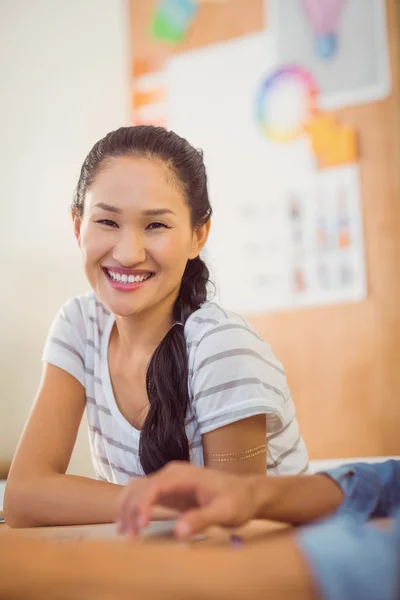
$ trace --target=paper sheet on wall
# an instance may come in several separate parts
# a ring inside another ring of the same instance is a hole
[[[267,5],[268,22],[276,36],[278,60],[283,64],[299,64],[313,74],[320,91],[318,102],[320,108],[327,110],[337,109],[344,106],[376,101],[386,98],[390,92],[390,77],[385,0],[264,0]]]
[[[170,127],[203,151],[209,178],[210,196],[214,211],[211,233],[206,254],[218,292],[217,297],[226,307],[239,312],[264,312],[299,307],[361,300],[366,293],[360,191],[358,168],[352,165],[317,171],[306,136],[288,144],[276,144],[262,135],[254,117],[253,103],[256,90],[265,74],[277,67],[275,45],[265,31],[179,55],[171,59],[166,72],[167,100],[167,115]]]

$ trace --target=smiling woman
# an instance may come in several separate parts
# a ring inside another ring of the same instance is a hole
[[[93,292],[66,302],[54,322],[43,353],[44,369],[40,390],[12,465],[5,500],[5,514],[10,525],[67,524],[111,521],[115,515],[121,487],[134,477],[151,474],[176,459],[238,473],[298,474],[308,469],[307,452],[299,431],[294,408],[282,366],[267,343],[240,317],[207,300],[208,270],[200,255],[209,234],[211,212],[203,156],[184,139],[158,126],[125,127],[107,135],[93,147],[83,164],[72,207],[73,227],[82,255],[85,272]],[[98,481],[65,475],[84,408],[88,415],[92,457]]]

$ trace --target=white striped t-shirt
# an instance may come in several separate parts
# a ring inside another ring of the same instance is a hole
[[[188,383],[190,403],[186,421],[186,430],[190,447],[191,462],[203,466],[202,435],[226,425],[256,415],[265,414],[267,430],[267,469],[269,474],[296,474],[307,471],[308,459],[306,447],[300,435],[294,406],[281,363],[275,357],[270,346],[238,315],[224,310],[216,303],[208,302],[188,318],[184,330],[187,346],[189,373]],[[71,299],[60,310],[53,323],[44,349],[43,360],[65,370],[78,380],[85,389],[91,453],[97,478],[125,485],[130,478],[144,475],[139,458],[140,431],[134,428],[120,412],[113,393],[108,364],[108,349],[110,334],[116,318],[92,293]]]

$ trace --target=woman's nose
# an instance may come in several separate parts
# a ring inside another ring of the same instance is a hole
[[[145,262],[146,258],[146,251],[142,234],[125,231],[120,237],[114,251],[114,258],[122,265],[126,267],[131,267]]]

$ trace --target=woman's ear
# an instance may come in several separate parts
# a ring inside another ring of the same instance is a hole
[[[188,259],[193,259],[199,256],[203,248],[207,241],[210,229],[211,223],[210,218],[205,224],[198,228],[193,231],[193,239],[192,248]]]
[[[79,246],[80,246],[81,240],[81,222],[82,224],[81,218],[77,216],[76,212],[73,209],[72,213],[72,217],[74,234],[77,240]]]

